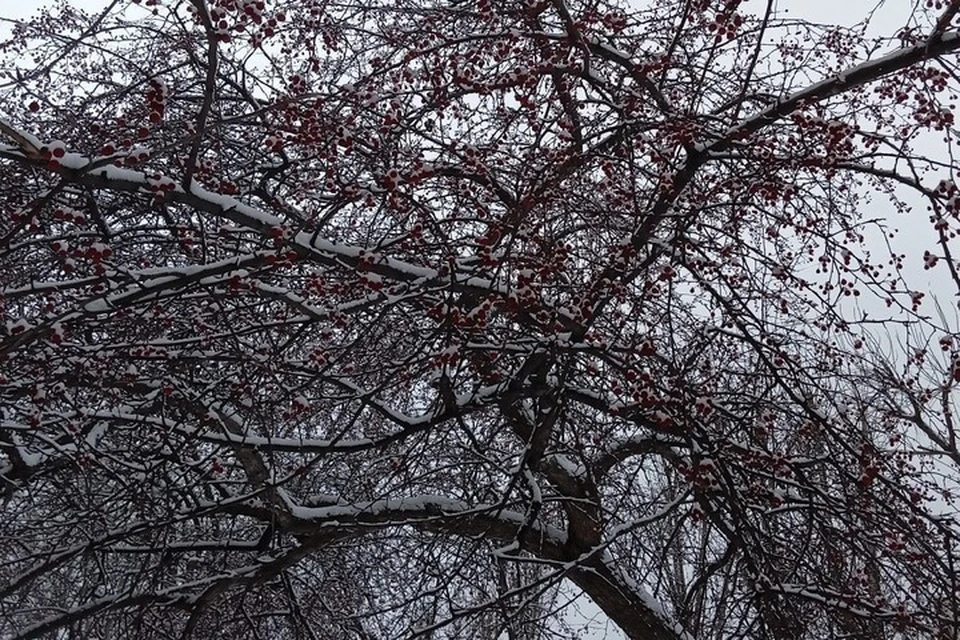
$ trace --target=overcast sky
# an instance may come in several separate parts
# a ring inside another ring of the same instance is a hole
[[[843,24],[849,26],[858,22],[869,12],[875,9],[874,28],[876,33],[888,32],[902,25],[913,4],[908,0],[841,0],[780,0],[777,4],[779,10],[785,10],[797,17],[825,23]],[[55,5],[51,0],[0,0],[0,17],[9,18],[19,18],[31,15],[39,8]],[[108,0],[68,0],[74,6],[92,10],[105,6]],[[761,11],[767,0],[746,0],[744,5],[748,11]]]

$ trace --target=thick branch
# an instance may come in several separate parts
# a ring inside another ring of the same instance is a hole
[[[685,637],[682,631],[638,585],[633,585],[610,566],[609,558],[599,547],[575,556],[570,555],[565,532],[543,523],[525,524],[525,515],[519,512],[501,509],[498,505],[478,505],[473,507],[462,501],[440,496],[419,496],[414,498],[386,499],[362,503],[341,503],[331,496],[314,500],[311,507],[292,507],[292,520],[282,523],[286,532],[297,536],[303,544],[318,548],[346,535],[353,537],[385,527],[412,526],[419,529],[461,537],[478,538],[504,543],[518,542],[523,550],[542,559],[563,563],[569,567],[569,578],[589,595],[632,640],[679,640]],[[268,521],[273,517],[270,509],[248,505],[237,505],[229,510]]]

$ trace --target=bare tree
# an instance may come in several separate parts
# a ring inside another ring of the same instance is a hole
[[[959,638],[956,495],[960,473],[953,391],[960,380],[960,326],[908,272],[919,265],[960,289],[953,249],[960,202],[953,151],[958,2],[927,0],[889,38],[867,39],[865,29],[808,23],[766,4],[724,0],[397,0],[389,3],[316,0],[115,0],[93,15],[67,5],[10,25],[2,51],[0,238],[0,633],[9,638],[570,638],[562,615],[572,593],[585,593],[630,639]],[[916,253],[899,253],[891,219],[903,214]]]

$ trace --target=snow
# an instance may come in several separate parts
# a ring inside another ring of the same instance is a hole
[[[682,626],[668,614],[662,603],[626,573],[607,551],[602,551],[601,556],[601,561],[611,573],[619,578],[630,590],[636,596],[643,601],[645,607],[664,622],[678,635],[678,640],[694,640],[692,636],[685,632]]]
[[[256,260],[255,255],[242,258],[234,257],[212,263],[170,268],[150,268],[128,274],[137,282],[107,296],[96,298],[83,305],[83,311],[93,314],[107,312],[121,304],[129,297],[145,297],[153,291],[156,297],[170,292],[170,285],[177,285],[174,290],[196,283],[209,285],[224,282],[234,275],[242,276],[248,272],[244,269],[238,269],[238,266]],[[154,276],[144,280],[138,279],[145,275]]]
[[[193,181],[186,192],[177,184],[164,196],[207,213],[221,216],[240,226],[263,233],[268,233],[270,229],[284,225],[281,218],[246,204],[236,198],[210,191]],[[129,296],[141,296],[153,289],[158,295],[169,288],[181,289],[181,279],[195,279],[199,273],[217,275],[217,266],[240,266],[242,258],[233,258],[219,263],[178,269],[129,271],[123,275],[136,279],[151,275],[149,280],[139,282],[111,295],[88,301],[82,309],[85,314],[107,313]],[[114,166],[109,158],[90,159],[82,155],[68,152],[60,160],[61,166],[81,173],[81,183],[83,175],[96,178],[90,181],[96,188],[153,193],[150,184],[156,180],[140,171]],[[300,231],[289,240],[302,250],[302,254],[322,263],[351,266],[368,248],[334,242],[309,232]],[[371,277],[385,276],[414,286],[418,286],[441,280],[438,270],[387,257],[382,257],[371,267]],[[467,287],[508,295],[511,287],[467,273],[458,272],[442,279],[455,287]],[[574,323],[570,310],[565,310],[558,315],[565,321]],[[58,283],[49,283],[48,287],[57,288]],[[311,315],[318,318],[316,308]],[[66,321],[76,316],[60,319]],[[256,256],[247,256],[248,261]],[[201,281],[208,285],[212,281]]]
[[[177,185],[167,196],[190,204],[190,197],[197,199],[210,206],[201,208],[208,212],[216,212],[243,226],[262,232],[272,227],[283,226],[283,219],[246,204],[233,197],[209,191],[193,180],[187,192]],[[107,159],[92,160],[80,154],[67,152],[59,161],[62,167],[95,176],[107,184],[98,184],[98,186],[128,191],[138,189],[151,193],[151,178],[142,172],[107,164],[97,165]],[[332,242],[308,232],[299,232],[292,239],[295,244],[311,253],[320,252],[342,258],[356,259],[365,248]],[[415,265],[391,258],[381,259],[378,265],[392,272],[405,275],[408,279],[413,278],[428,280],[437,278],[439,274],[436,270]]]
[[[569,457],[561,454],[550,456],[550,461],[554,462],[558,466],[568,475],[573,478],[582,480],[586,478],[587,470],[583,463],[571,461]]]
[[[900,48],[878,58],[861,63],[806,87],[789,95],[777,103],[734,126],[722,135],[719,141],[731,140],[740,131],[747,129],[765,120],[778,120],[781,116],[781,111],[784,105],[812,99],[822,99],[835,93],[842,88],[848,88],[851,82],[861,84],[856,78],[862,73],[871,80],[875,77],[870,72],[875,72],[877,78],[887,75],[880,70],[890,66],[896,66],[899,61],[909,58],[930,47],[930,42],[923,42],[912,47]],[[960,41],[960,30],[942,34],[938,46],[950,48]],[[693,149],[697,152],[709,151],[718,141],[714,140],[709,142],[695,144]]]
[[[501,505],[489,504],[470,505],[463,501],[440,495],[424,495],[347,503],[335,496],[329,496],[331,505],[310,507],[293,505],[290,512],[293,517],[322,524],[329,520],[338,525],[342,519],[372,518],[380,522],[420,520],[426,517],[452,516],[465,517],[473,515],[488,519],[495,519],[505,524],[519,528],[526,522],[526,515],[517,512],[503,509]],[[560,546],[566,543],[567,537],[565,532],[553,526],[535,523],[532,529],[553,545]],[[310,499],[315,503],[317,495]]]
[[[81,411],[76,415],[88,418],[98,418],[106,420],[124,420],[135,422],[152,424],[177,431],[189,437],[212,443],[239,445],[256,448],[308,453],[314,453],[338,451],[353,451],[371,448],[377,442],[368,438],[352,439],[275,438],[225,432],[216,432],[186,425],[181,422],[169,421],[163,418],[120,410],[101,411]]]

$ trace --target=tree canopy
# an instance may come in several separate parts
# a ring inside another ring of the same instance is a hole
[[[630,639],[960,638],[960,523],[955,502],[960,470],[955,411],[960,372],[956,239],[960,201],[954,145],[960,1],[925,0],[879,36],[867,10],[854,27],[810,22],[775,1],[728,0],[115,0],[89,13],[67,3],[26,20],[8,20],[0,61],[0,635],[10,638],[570,638],[570,599],[583,593]]]

